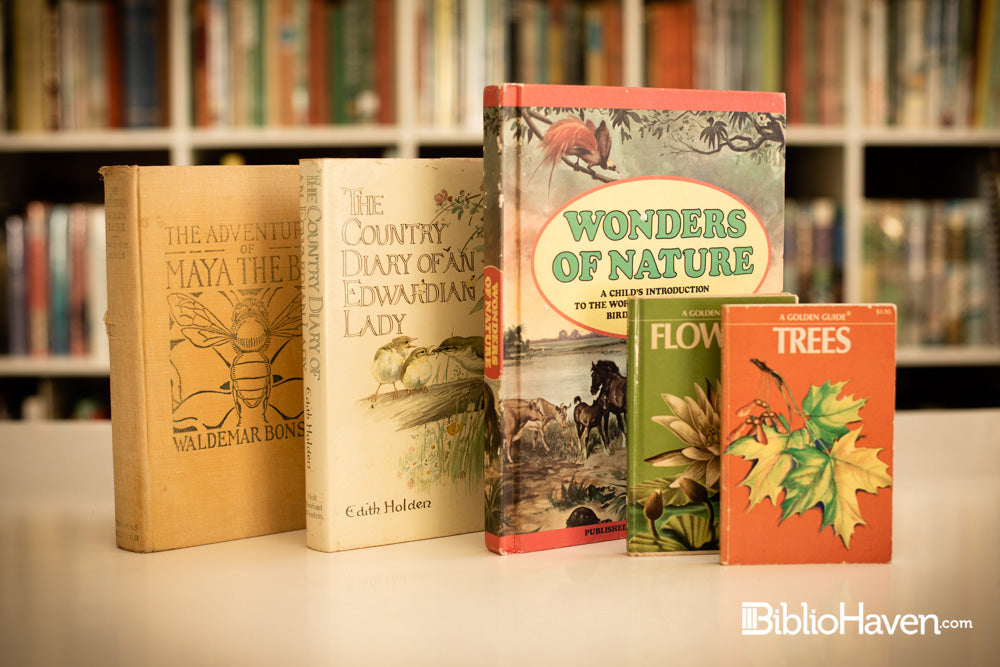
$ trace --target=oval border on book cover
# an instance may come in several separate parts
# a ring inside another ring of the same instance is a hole
[[[592,189],[567,202],[544,223],[532,250],[532,276],[537,290],[546,303],[567,320],[591,332],[624,339],[627,333],[626,305],[628,297],[642,295],[711,296],[756,293],[765,281],[770,265],[770,240],[765,226],[755,211],[740,198],[717,186],[699,180],[670,176],[646,176],[615,181]],[[697,276],[683,273],[686,266]]]

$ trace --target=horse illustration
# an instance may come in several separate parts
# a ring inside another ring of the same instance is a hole
[[[626,397],[626,378],[620,372],[616,363],[609,360],[599,360],[592,363],[591,375],[592,383],[590,391],[592,395],[596,394],[599,401],[603,399],[606,407],[601,419],[600,432],[605,443],[609,443],[608,422],[611,414],[615,414],[620,432],[624,438],[626,431],[625,425]]]
[[[607,398],[602,394],[589,404],[582,401],[580,395],[574,398],[574,408],[573,417],[576,427],[577,436],[580,443],[582,454],[582,460],[586,460],[589,456],[589,440],[591,431],[597,427],[606,451],[610,455],[610,444],[600,426],[607,413]]]

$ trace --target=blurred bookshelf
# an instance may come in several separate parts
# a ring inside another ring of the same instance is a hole
[[[0,220],[26,216],[31,205],[101,204],[104,195],[97,169],[108,164],[294,163],[301,157],[425,157],[481,154],[482,87],[504,81],[612,85],[784,90],[788,98],[786,272],[804,299],[862,301],[892,293],[872,288],[873,267],[888,263],[869,246],[874,209],[888,205],[940,207],[959,200],[981,208],[983,236],[964,245],[981,254],[963,270],[983,302],[970,338],[900,338],[900,382],[933,382],[946,388],[939,399],[911,400],[901,391],[900,407],[997,405],[1000,401],[1000,356],[997,261],[1000,105],[1000,0],[760,0],[482,0],[60,0],[48,3],[0,1],[0,89]],[[10,332],[0,333],[1,416],[21,418],[26,397],[49,398],[54,417],[102,413],[91,404],[106,401],[108,367],[105,353],[91,349],[102,327],[88,294],[85,347],[69,354],[10,354]],[[824,251],[819,263],[803,254],[806,245]],[[5,330],[11,324],[5,286]]]

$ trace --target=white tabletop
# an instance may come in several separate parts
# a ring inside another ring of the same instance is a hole
[[[1000,530],[1000,410],[899,413],[896,420],[894,558],[889,565],[720,566],[712,555],[629,559],[622,541],[505,557],[486,551],[481,533],[333,554],[307,550],[302,531],[147,555],[132,554],[115,548],[109,424],[36,424],[0,423],[0,664],[173,665],[185,664],[256,665],[348,664],[569,665],[863,665],[996,664],[1000,658]],[[845,621],[845,634],[744,635],[743,603],[788,604],[782,622],[793,631],[800,616],[830,629],[844,602],[845,615],[885,615],[884,631],[900,617],[893,635],[858,634],[858,622]],[[931,614],[941,622],[970,621],[973,628],[932,630]],[[909,634],[908,615],[925,616],[924,633]]]

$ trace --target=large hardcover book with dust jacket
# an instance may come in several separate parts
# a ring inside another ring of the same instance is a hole
[[[889,304],[729,305],[723,306],[722,391],[722,459],[720,561],[724,564],[857,562],[889,562],[892,551],[892,496],[895,378],[896,307]]]
[[[144,553],[303,528],[306,519],[304,506],[300,224],[298,206],[298,169],[294,166],[243,166],[151,167],[117,166],[103,168],[107,233],[108,311],[106,318],[111,357],[111,399],[117,543],[123,548]]]
[[[487,430],[486,515],[486,544],[499,553],[530,551],[625,537],[627,508],[625,439],[627,407],[626,344],[628,298],[643,295],[709,296],[781,291],[786,104],[782,94],[660,89],[508,84],[486,88],[484,99],[484,165],[487,200],[485,234],[485,335],[487,394],[497,409],[495,425]]]
[[[307,546],[320,551],[336,551],[482,530],[482,479],[486,404],[483,390],[482,281],[483,159],[443,159],[312,159],[300,161],[303,233],[307,528]]]

